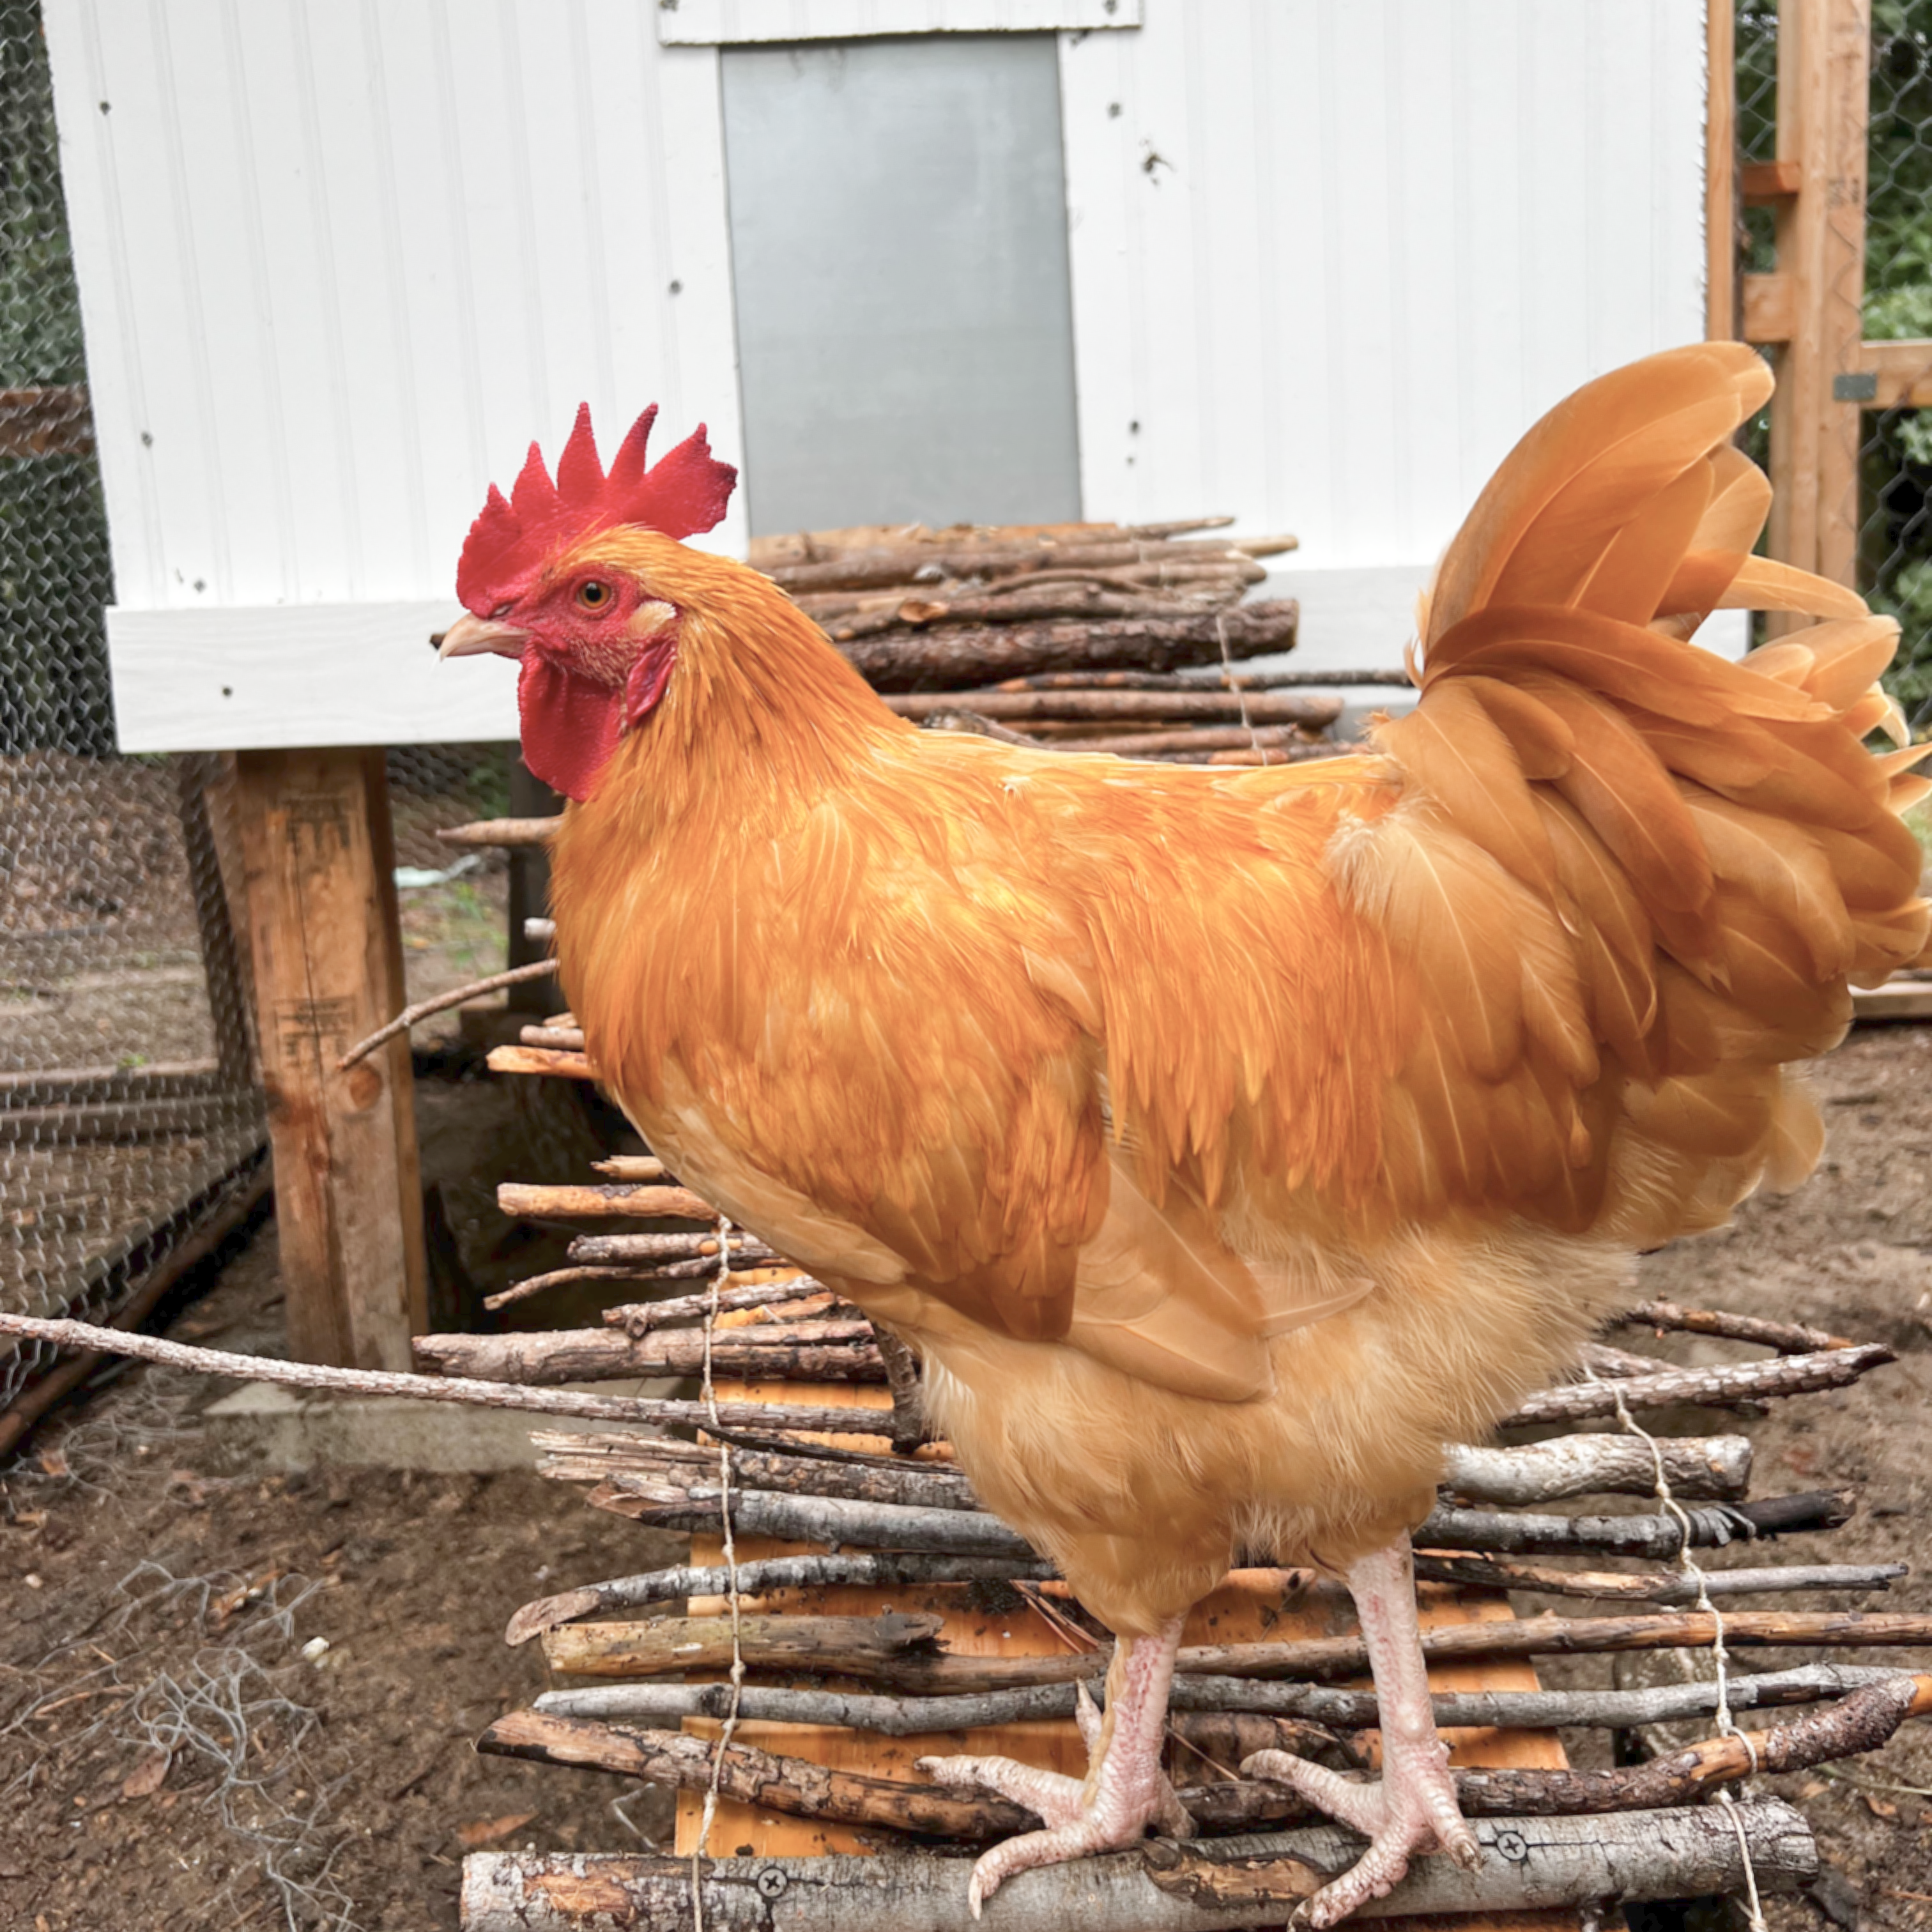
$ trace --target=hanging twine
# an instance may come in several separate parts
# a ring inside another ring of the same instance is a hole
[[[732,1688],[730,1706],[714,1743],[710,1780],[704,1799],[697,1840],[692,1855],[691,1890],[694,1932],[705,1932],[701,1873],[719,1796],[724,1759],[738,1724],[745,1669],[741,1647],[740,1598],[732,1520],[730,1448],[719,1433],[719,1478],[723,1563],[726,1574],[731,1645],[729,1680]],[[712,1340],[722,1288],[729,1279],[730,1257],[728,1238],[733,1224],[722,1214],[717,1221],[718,1268],[710,1283],[705,1314],[700,1396],[716,1432],[721,1427],[712,1376]]]
[[[1680,1530],[1680,1546],[1676,1561],[1680,1572],[1696,1586],[1695,1608],[1712,1617],[1717,1699],[1715,1719],[1719,1734],[1736,1738],[1743,1748],[1754,1774],[1760,1769],[1755,1740],[1736,1723],[1728,1700],[1730,1663],[1723,1616],[1708,1593],[1706,1574],[1693,1555],[1691,1527],[1688,1515],[1675,1498],[1666,1472],[1661,1447],[1656,1438],[1636,1422],[1615,1379],[1606,1382],[1615,1400],[1615,1412],[1623,1430],[1640,1440],[1650,1451],[1654,1474],[1654,1493],[1664,1513],[1674,1519]],[[1730,1821],[1737,1840],[1745,1882],[1748,1924],[1750,1932],[1767,1932],[1757,1880],[1748,1838],[1733,1792],[1726,1785],[1714,1794]],[[1595,1382],[1600,1378],[1586,1368],[1586,1378]]]

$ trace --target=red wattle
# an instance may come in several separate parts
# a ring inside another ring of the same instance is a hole
[[[623,723],[622,694],[558,666],[534,648],[524,654],[518,686],[523,756],[532,773],[558,791],[580,802],[590,797],[601,769],[616,748]]]

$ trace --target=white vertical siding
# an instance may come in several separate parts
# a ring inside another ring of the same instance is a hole
[[[667,443],[704,418],[728,453],[737,442],[735,358],[713,50],[658,46],[649,10],[625,0],[431,0],[404,8],[366,0],[50,0],[46,10],[122,611],[446,598],[457,550],[487,478],[512,475],[532,433],[554,447],[588,398],[608,448],[644,401],[658,400]]]
[[[1624,360],[1702,334],[1702,7],[1689,0],[1229,0],[1208,8],[1149,2],[1139,33],[1063,38],[1062,64],[1087,514],[1151,520],[1212,508],[1301,537],[1301,568],[1355,568],[1424,561],[1437,552],[1494,463],[1535,415],[1579,382]]]

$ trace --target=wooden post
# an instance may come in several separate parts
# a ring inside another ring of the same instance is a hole
[[[1768,532],[1772,556],[1851,585],[1855,578],[1858,516],[1858,452],[1862,436],[1862,299],[1870,32],[1868,0],[1784,0],[1779,28],[1776,303],[1764,304],[1781,338],[1778,392],[1772,404],[1771,475],[1776,494]],[[1802,622],[1788,614],[1774,616],[1768,627],[1774,637]]]
[[[427,1277],[408,1041],[400,1036],[344,1074],[336,1072],[336,1058],[406,1004],[383,752],[344,748],[242,752],[236,763],[260,1049],[269,1112],[290,1347],[296,1359],[355,1367],[406,1370],[411,1333],[426,1325]]]
[[[1707,81],[1706,207],[1707,273],[1706,335],[1712,340],[1736,338],[1739,332],[1738,227],[1735,32],[1735,0],[1706,0]]]

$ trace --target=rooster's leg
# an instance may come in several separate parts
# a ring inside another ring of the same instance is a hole
[[[1244,1762],[1244,1773],[1290,1786],[1330,1815],[1369,1837],[1371,1843],[1358,1862],[1310,1898],[1302,1916],[1315,1927],[1331,1926],[1370,1900],[1385,1895],[1403,1876],[1413,1853],[1441,1850],[1466,1869],[1472,1869],[1480,1858],[1475,1838],[1460,1814],[1446,1749],[1436,1732],[1418,1630],[1410,1547],[1406,1537],[1352,1564],[1346,1576],[1369,1654],[1379,1706],[1382,1771],[1378,1784],[1355,1784],[1309,1761],[1278,1751],[1262,1751]]]
[[[1106,1716],[1096,1719],[1088,1702],[1080,1710],[1081,1728],[1090,1748],[1090,1768],[1084,1783],[999,1757],[936,1756],[920,1760],[920,1767],[943,1783],[979,1784],[1039,1813],[1049,1828],[1006,1839],[978,1859],[970,1883],[969,1905],[974,1916],[1001,1882],[1016,1872],[1124,1846],[1138,1840],[1148,1823],[1157,1822],[1172,1835],[1185,1835],[1192,1828],[1160,1766],[1168,1697],[1183,1622],[1178,1617],[1148,1637],[1120,1639],[1108,1669]]]

